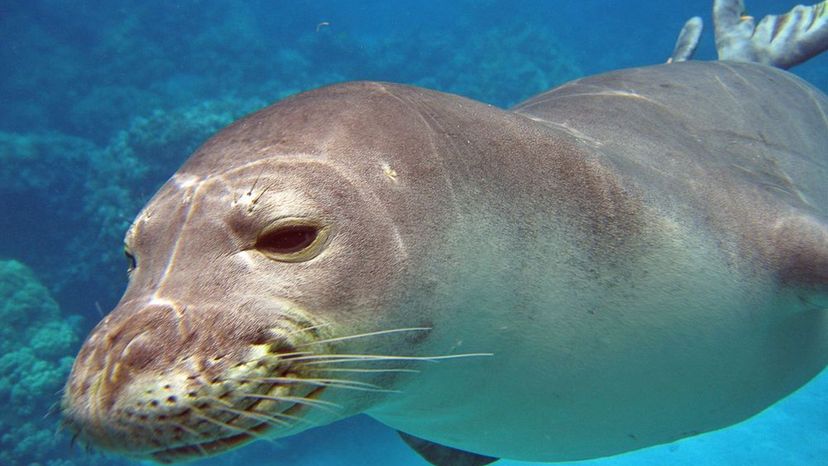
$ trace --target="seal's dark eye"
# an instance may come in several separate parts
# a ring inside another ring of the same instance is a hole
[[[137,262],[135,256],[127,249],[125,249],[124,252],[128,262],[128,267],[127,272],[129,273],[133,271],[137,266]]]
[[[273,231],[259,238],[256,244],[257,249],[270,251],[283,254],[293,253],[301,250],[307,247],[313,242],[317,235],[317,229],[314,227],[297,225],[299,226],[290,226]]]
[[[327,228],[316,224],[293,220],[286,220],[263,231],[256,240],[255,249],[272,259],[285,262],[298,262],[308,260],[318,255],[324,245],[327,235]]]

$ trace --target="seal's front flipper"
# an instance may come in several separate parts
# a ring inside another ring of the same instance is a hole
[[[685,24],[680,32],[672,54],[667,63],[674,63],[686,61],[692,58],[696,50],[703,27],[703,20],[699,17],[691,17]]]
[[[713,14],[716,42],[719,59],[762,63],[786,69],[803,62],[828,49],[828,0],[809,7],[798,5],[786,14],[766,16],[754,27],[754,18],[746,15],[743,0],[715,0]]]
[[[437,466],[483,466],[497,461],[499,458],[490,457],[452,448],[435,443],[398,431],[398,433],[403,440],[422,457],[431,464]]]

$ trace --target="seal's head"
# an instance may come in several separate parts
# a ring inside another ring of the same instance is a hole
[[[233,124],[201,147],[143,209],[126,235],[126,253],[132,263],[128,288],[117,307],[94,329],[78,355],[64,394],[63,409],[67,425],[90,444],[124,454],[167,462],[221,452],[263,435],[282,436],[362,411],[384,397],[396,378],[406,376],[405,361],[395,359],[393,365],[381,355],[417,355],[428,351],[432,325],[427,287],[436,289],[431,241],[443,232],[449,213],[429,199],[451,197],[450,187],[439,174],[440,161],[428,126],[407,101],[379,83],[354,83],[308,92],[273,106]]]

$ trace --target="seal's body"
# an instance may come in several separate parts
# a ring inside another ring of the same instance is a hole
[[[455,155],[443,158],[443,174],[453,188],[439,195],[454,206],[453,239],[438,242],[451,247],[439,253],[455,268],[442,275],[441,302],[451,302],[453,324],[434,323],[434,339],[455,340],[464,351],[493,351],[493,359],[464,367],[443,365],[411,380],[402,395],[369,410],[372,415],[402,431],[448,445],[488,455],[539,461],[582,459],[621,452],[722,427],[747,418],[809,380],[828,363],[828,233],[825,214],[828,203],[828,103],[825,96],[787,73],[753,64],[689,63],[628,70],[577,81],[519,104],[513,111],[531,122],[502,118],[502,124],[464,121],[463,128],[475,128],[474,135],[442,135]],[[423,105],[433,128],[453,128],[442,115],[462,105],[454,102],[439,109]]]
[[[86,440],[102,447],[163,462],[213,454],[265,435],[284,436],[363,411],[404,433],[403,438],[432,463],[443,466],[482,465],[501,457],[540,461],[584,459],[628,451],[720,428],[751,416],[808,381],[828,363],[828,98],[791,74],[763,65],[728,62],[689,62],[620,71],[572,82],[506,111],[452,95],[406,86],[369,82],[335,85],[295,96],[234,123],[202,146],[141,212],[126,237],[126,247],[133,264],[129,286],[119,306],[98,325],[79,353],[63,399],[66,422]]]
[[[66,396],[67,413],[88,438],[105,446],[164,461],[222,450],[267,431],[283,435],[362,411],[401,431],[434,443],[489,456],[541,461],[582,459],[627,451],[726,426],[746,418],[805,383],[828,362],[828,238],[825,211],[828,201],[828,99],[785,71],[754,64],[688,62],[622,71],[573,82],[506,111],[459,97],[411,87],[378,83],[350,83],[298,95],[237,122],[204,145],[142,211],[126,239],[137,264],[122,303],[95,331],[80,354]],[[478,358],[430,364],[403,358],[476,353]]]

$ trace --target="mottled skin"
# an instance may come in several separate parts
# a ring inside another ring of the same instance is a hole
[[[726,426],[749,417],[808,381],[828,363],[828,183],[828,98],[787,72],[754,64],[687,62],[615,72],[572,82],[506,111],[456,96],[407,86],[366,82],[330,86],[290,98],[231,125],[201,147],[138,216],[125,241],[138,262],[121,303],[94,331],[79,355],[63,401],[67,420],[88,442],[128,454],[168,461],[221,451],[265,430],[263,413],[288,413],[268,431],[277,437],[363,411],[396,429],[437,443],[490,456],[538,461],[583,459],[624,452]],[[306,262],[287,263],[271,260],[254,247],[261,232],[281,217],[307,218],[331,228],[322,253]],[[436,355],[493,353],[435,364],[412,361],[309,364],[308,351],[318,354]],[[377,392],[285,382],[289,379],[331,378],[357,380],[400,392]],[[312,341],[411,326],[430,328],[316,344]],[[417,369],[421,372],[329,372],[342,367]],[[294,402],[306,397],[340,405],[327,410]],[[241,397],[242,393],[278,395],[283,401]]]

